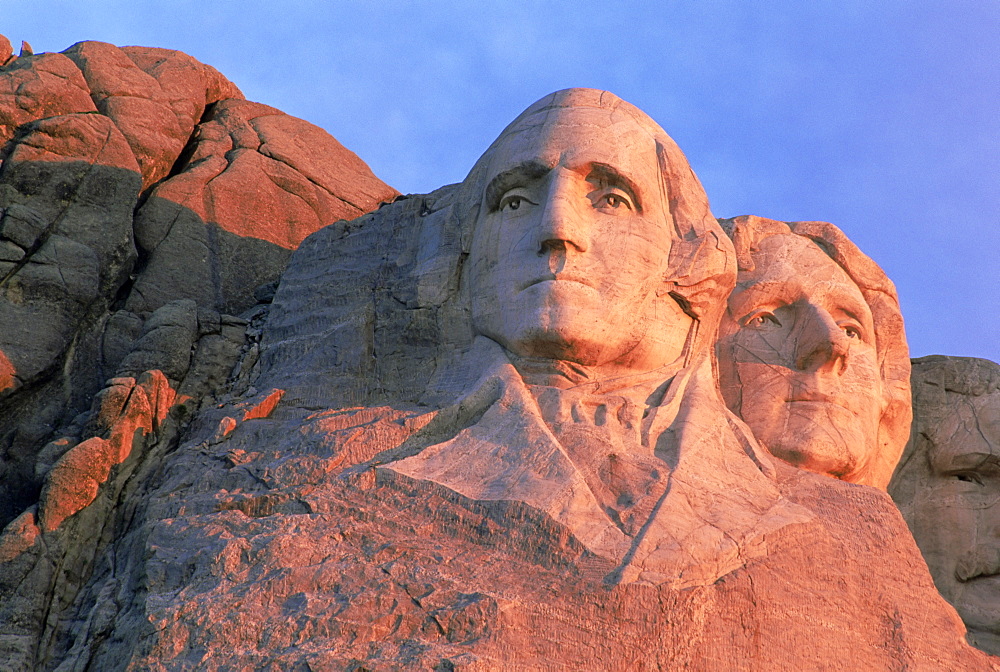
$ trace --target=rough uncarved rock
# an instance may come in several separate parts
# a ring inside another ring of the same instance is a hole
[[[244,101],[237,87],[212,68],[176,51],[81,41],[61,54],[3,56],[0,65],[0,325],[0,477],[9,485],[0,492],[0,526],[37,500],[43,474],[53,455],[37,460],[43,448],[59,437],[81,438],[76,418],[127,357],[140,337],[149,336],[126,364],[132,376],[154,367],[145,360],[157,359],[172,380],[180,380],[190,360],[190,333],[173,337],[146,320],[157,308],[184,299],[211,313],[237,314],[255,305],[255,288],[275,282],[293,249],[305,235],[339,218],[356,216],[397,193],[374,177],[362,162],[322,130],[275,110]],[[234,167],[190,180],[192,164],[228,166],[226,154],[241,145],[201,142],[199,129],[245,139],[248,155]],[[176,349],[170,362],[160,355],[171,345]],[[160,191],[188,205],[164,200]]]
[[[68,651],[64,616],[92,575],[119,551],[114,544],[132,520],[135,488],[144,489],[200,404],[213,405],[242,353],[247,352],[239,386],[245,393],[258,349],[259,320],[274,292],[255,296],[256,287],[274,285],[291,251],[304,236],[336,219],[361,214],[397,193],[374,177],[364,164],[323,131],[271,108],[245,102],[237,88],[213,69],[180,52],[83,42],[60,54],[33,55],[26,45],[17,58],[0,44],[0,325],[0,527],[0,668],[31,671],[87,658],[114,628],[116,612],[130,601],[109,583],[100,597],[101,606],[78,625],[90,634]],[[280,394],[246,410],[252,423],[275,408]],[[202,142],[199,128],[208,136],[232,131],[236,144]],[[246,156],[228,169],[227,152],[243,148]],[[208,176],[195,168],[220,162],[223,168]],[[248,310],[247,319],[228,314]]]
[[[126,307],[136,312],[154,310],[168,300],[189,298],[227,313],[238,313],[254,303],[254,289],[279,277],[289,255],[307,235],[338,219],[353,219],[398,194],[378,180],[361,161],[321,129],[263,105],[233,99],[215,105],[199,128],[189,154],[176,174],[154,188],[136,218],[136,242],[149,257],[143,275],[137,281]]]
[[[164,50],[122,49],[106,43],[89,41],[78,43],[63,53],[78,66],[84,77],[98,111],[112,120],[128,141],[140,166],[144,189],[166,176],[186,145],[206,106],[224,98],[243,98],[239,90],[214,70],[183,54]]]
[[[37,498],[40,483],[35,474],[35,454],[75,415],[86,408],[104,381],[98,338],[107,312],[137,259],[132,236],[132,217],[141,184],[134,155],[113,122],[98,114],[67,114],[26,123],[3,149],[4,160],[0,172],[0,244],[8,251],[0,265],[0,348],[13,371],[0,400],[0,468],[6,486],[0,495],[0,521],[4,524]]]
[[[13,58],[13,49],[9,40],[4,36],[0,35],[0,66],[7,65]]]
[[[69,58],[61,54],[48,53],[26,58],[16,58],[0,72],[0,143],[10,141],[19,127],[34,120],[66,114],[96,112],[96,107],[90,95],[89,88],[81,72]]]

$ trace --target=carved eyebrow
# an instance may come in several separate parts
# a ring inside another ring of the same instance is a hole
[[[944,445],[939,445],[934,437],[929,437],[931,442],[930,449],[930,461],[933,469],[940,473],[947,473],[965,470],[970,471],[989,469],[1000,469],[1000,456],[976,447],[964,448],[960,445],[955,445],[952,437],[944,440]]]
[[[591,170],[588,176],[588,182],[596,179],[605,181],[610,185],[622,189],[627,192],[639,213],[643,209],[639,195],[639,191],[633,181],[613,166],[607,164],[594,162],[591,166]]]
[[[733,317],[738,319],[751,310],[762,305],[771,305],[783,303],[789,301],[790,286],[788,282],[762,281],[741,289],[739,284],[729,297],[730,308],[729,312]]]
[[[832,295],[840,304],[839,308],[851,318],[863,324],[867,324],[866,313],[866,309],[870,311],[868,304],[864,302],[862,296],[862,303],[858,302],[857,297],[850,293],[834,288]]]
[[[801,297],[801,288],[794,279],[782,281],[765,280],[751,285],[742,290],[739,284],[729,297],[730,313],[735,318],[741,317],[752,309],[764,305],[773,305],[795,301]],[[830,295],[837,303],[837,309],[862,325],[867,335],[874,344],[874,319],[866,313],[867,304],[859,304],[854,296],[848,293],[836,292]]]
[[[551,167],[536,159],[531,159],[501,172],[491,179],[486,188],[484,196],[488,211],[495,211],[499,205],[501,197],[511,188],[522,185],[524,182],[537,180],[550,171]]]

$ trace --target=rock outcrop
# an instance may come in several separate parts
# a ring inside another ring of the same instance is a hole
[[[242,100],[217,73],[177,53],[84,43],[60,55],[21,56],[5,66],[22,81],[79,88],[91,102],[15,123],[0,170],[9,271],[3,285],[15,322],[45,324],[35,305],[68,318],[73,327],[36,351],[28,333],[1,344],[0,383],[12,410],[4,478],[32,483],[6,504],[9,523],[0,536],[0,657],[11,670],[744,669],[997,669],[988,656],[966,645],[961,620],[938,593],[902,518],[884,491],[801,470],[773,458],[723,402],[713,362],[717,328],[737,275],[736,250],[709,210],[704,192],[675,143],[647,115],[604,91],[570,90],[547,96],[511,124],[461,184],[375,206],[397,195],[327,135],[272,109]],[[64,99],[37,95],[36,111]],[[49,68],[32,75],[32,58]]]
[[[116,537],[133,480],[156,466],[156,447],[167,445],[201,405],[213,402],[243,352],[252,350],[252,332],[292,251],[309,234],[334,221],[357,217],[398,194],[323,130],[274,109],[244,100],[238,89],[214,69],[176,51],[82,42],[59,54],[12,53],[5,39],[0,46],[0,325],[0,604],[0,658],[3,669],[36,669],[44,664],[55,612],[72,603],[97,559]]]
[[[236,87],[215,70],[180,52],[82,41],[60,54],[4,56],[0,77],[0,325],[0,471],[0,524],[5,524],[37,498],[40,485],[34,458],[64,425],[72,425],[143,334],[147,317],[168,303],[189,299],[208,314],[238,315],[256,304],[255,289],[275,283],[292,251],[306,235],[338,219],[352,219],[396,195],[357,158],[321,129],[265,106],[246,101]],[[171,347],[190,347],[191,338],[180,338]]]

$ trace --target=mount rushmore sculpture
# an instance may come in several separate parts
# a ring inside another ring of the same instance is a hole
[[[72,87],[79,109],[34,114],[8,122],[0,184],[8,248],[3,301],[24,311],[23,291],[61,301],[28,271],[43,263],[81,269],[75,316],[31,378],[20,354],[39,344],[27,332],[2,342],[9,372],[4,461],[6,527],[0,537],[0,650],[12,669],[928,669],[995,669],[991,657],[967,645],[960,615],[941,597],[905,521],[885,491],[910,427],[909,363],[895,291],[882,272],[832,225],[745,218],[716,221],[704,191],[675,142],[645,113],[607,92],[575,88],[551,94],[526,109],[485,152],[463,183],[400,198],[330,137],[298,120],[245,101],[218,73],[175,52],[83,43],[64,53],[5,59],[0,85],[23,97],[22,80]],[[115,259],[57,249],[76,221],[51,205],[66,183],[92,216],[120,213]],[[153,104],[173,111],[186,124],[160,158],[138,120]],[[101,129],[118,143],[114,170],[83,141],[77,128]],[[275,184],[267,226],[235,195]],[[290,132],[311,132],[328,152],[281,141]],[[259,266],[232,263],[229,249],[270,261]],[[111,100],[128,94],[141,81],[148,104]],[[311,206],[308,217],[280,200],[292,192]],[[43,416],[58,386],[75,390]],[[21,232],[33,226],[44,234],[24,243]]]

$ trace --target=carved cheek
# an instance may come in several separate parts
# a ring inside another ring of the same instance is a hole
[[[733,339],[732,354],[734,362],[766,365],[786,368],[792,366],[793,356],[790,351],[788,334],[784,331],[770,332],[765,332],[743,327],[735,335]]]
[[[768,429],[781,429],[784,425],[783,419],[788,413],[787,401],[791,383],[790,371],[782,367],[764,363],[737,362],[735,367],[742,389],[742,410],[744,418],[755,430],[764,425],[755,426],[756,422],[767,423]]]
[[[608,300],[623,301],[635,301],[654,293],[660,287],[667,262],[667,253],[650,241],[650,236],[634,232],[648,229],[647,223],[638,218],[605,218],[593,239],[594,244],[588,255],[599,270],[602,292]]]

